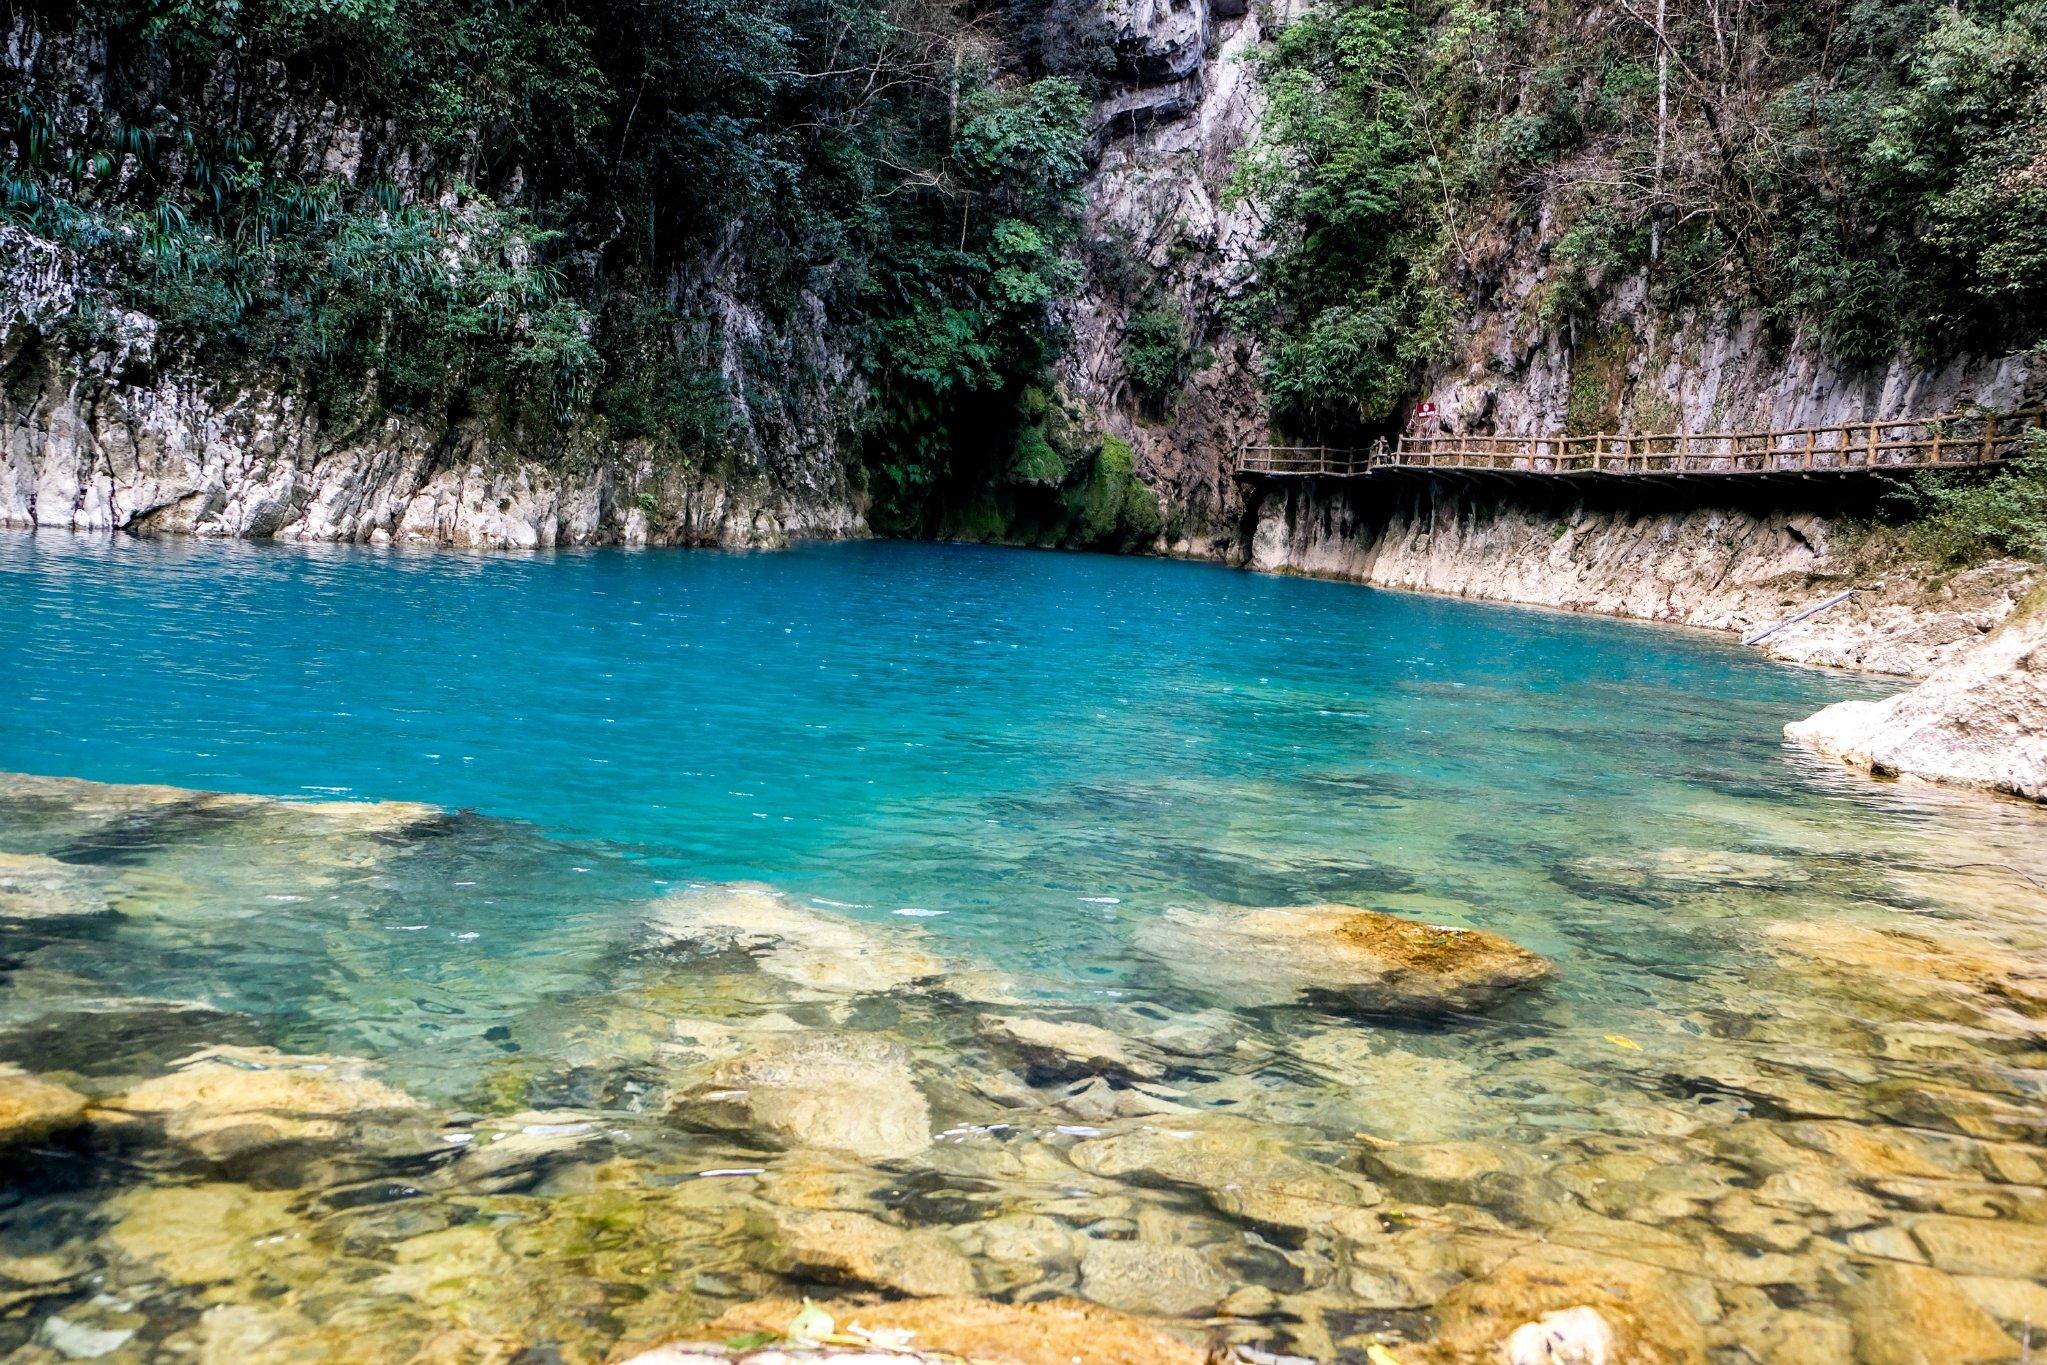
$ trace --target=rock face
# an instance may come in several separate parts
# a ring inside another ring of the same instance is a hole
[[[1363,1012],[1432,1015],[1481,1011],[1555,974],[1549,961],[1487,931],[1429,925],[1347,905],[1294,908],[1171,910],[1140,927],[1139,943],[1187,986],[1214,991],[1242,1004],[1287,1004],[1314,997],[1337,1000]]]
[[[1845,534],[1830,518],[1810,512],[1586,499],[1577,493],[1527,489],[1508,499],[1439,482],[1409,486],[1318,487],[1298,483],[1262,494],[1239,557],[1248,567],[1489,601],[1522,603],[1748,634],[1853,587],[1856,597],[1770,637],[1763,652],[1789,661],[1914,676],[1969,653],[2023,601],[2040,576],[2035,566],[2002,561],[1927,584],[1909,574],[1885,573],[1888,552]]]
[[[827,433],[745,478],[676,475],[634,449],[609,445],[589,432],[564,438],[588,457],[573,462],[522,457],[482,429],[445,431],[395,417],[366,432],[329,433],[299,398],[260,391],[224,392],[175,375],[139,389],[100,375],[49,375],[27,405],[10,404],[0,427],[0,526],[295,540],[433,544],[468,548],[521,549],[595,543],[781,545],[796,537],[826,538],[865,534],[863,516]]]
[[[677,1112],[685,1121],[725,1130],[752,1133],[789,1146],[826,1148],[873,1160],[910,1156],[930,1145],[930,1116],[927,1102],[912,1080],[906,1051],[898,1044],[859,1035],[802,1034],[767,1041],[748,1054],[717,1066],[709,1081],[682,1099]]]
[[[1787,735],[1825,755],[1881,775],[1907,774],[1935,781],[1983,787],[2047,803],[2047,610],[2035,609],[2013,620],[1972,651],[1944,663],[1915,688],[1882,701],[1844,701],[1786,727]]]
[[[1095,426],[1130,443],[1136,474],[1158,493],[1178,531],[1162,544],[1177,553],[1226,558],[1241,501],[1228,472],[1237,447],[1265,433],[1264,406],[1257,387],[1255,347],[1220,323],[1216,309],[1246,288],[1262,247],[1256,209],[1227,195],[1239,151],[1255,133],[1261,108],[1251,61],[1274,12],[1236,0],[1103,0],[1084,17],[1105,29],[1116,57],[1113,84],[1096,103],[1093,134],[1100,153],[1086,185],[1086,236],[1111,248],[1117,270],[1092,272],[1086,287],[1062,307],[1073,339],[1058,363],[1061,389],[1090,413]],[[1163,423],[1144,411],[1124,369],[1124,343],[1139,313],[1162,308],[1179,317],[1194,366]]]

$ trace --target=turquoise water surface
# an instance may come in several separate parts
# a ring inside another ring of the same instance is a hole
[[[1920,1235],[1944,1276],[1955,1223],[2038,1214],[1981,1184],[2047,1174],[2039,1110],[2047,853],[2034,810],[1851,775],[1784,742],[1784,722],[1896,684],[1782,666],[1700,633],[1139,559],[881,542],[758,554],[599,551],[496,556],[14,534],[0,541],[0,1055],[101,1105],[0,1185],[0,1356],[39,1363],[110,1342],[105,1360],[314,1361],[543,1358],[598,1363],[765,1295],[963,1291],[1020,1299],[1075,1293],[1181,1330],[1327,1359],[1429,1339],[1466,1279],[1567,1254],[1631,1277],[1655,1265],[1719,1358],[1749,1359],[1786,1332],[1846,1361],[1874,1299],[1860,1287]],[[1471,1015],[1365,1015],[1235,990],[1231,909],[1328,902],[1500,933],[1552,959],[1556,979]],[[1112,1032],[1139,1060],[1092,1081],[1014,1041],[1017,1017]],[[2009,1239],[1953,1263],[2006,1332],[2047,1287]],[[855,1214],[859,1237],[921,1237],[916,1255],[802,1249],[803,1221],[822,1207]],[[762,1083],[797,1095],[735,1121],[723,1108]],[[885,1142],[843,1125],[890,1095]],[[1318,1195],[1253,1197],[1260,1171]]]
[[[418,801],[489,817],[495,842],[523,852],[419,890],[440,926],[492,935],[461,954],[530,949],[556,914],[598,918],[593,902],[639,900],[679,880],[760,880],[875,921],[901,915],[936,935],[967,940],[1057,994],[1129,985],[1122,926],[1178,899],[1285,905],[1424,889],[1560,948],[1571,910],[1528,902],[1527,873],[1553,901],[1556,857],[1684,843],[1703,795],[1763,808],[1842,799],[1783,743],[1782,723],[1870,685],[1773,664],[1707,635],[1152,560],[920,544],[823,545],[777,554],[600,551],[528,557],[22,536],[0,537],[1,770],[295,797]],[[534,842],[539,835],[586,849],[583,861]],[[449,950],[403,938],[401,955]]]

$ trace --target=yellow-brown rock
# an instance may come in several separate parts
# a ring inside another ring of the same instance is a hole
[[[1139,926],[1138,943],[1184,985],[1246,1005],[1284,1004],[1304,1000],[1342,1003],[1363,1012],[1428,1016],[1483,1011],[1510,994],[1553,977],[1556,970],[1547,959],[1489,931],[1431,924],[1352,906],[1320,905],[1301,907],[1169,911]]]
[[[64,1085],[34,1076],[12,1065],[0,1064],[0,1148],[36,1141],[58,1131],[75,1126],[83,1120],[87,1103],[86,1098]]]

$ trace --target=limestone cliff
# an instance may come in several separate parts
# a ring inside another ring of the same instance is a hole
[[[364,427],[326,428],[304,395],[257,385],[235,386],[173,371],[134,383],[109,356],[82,372],[32,354],[0,352],[7,383],[0,421],[0,526],[502,549],[579,544],[695,544],[774,546],[802,537],[825,538],[865,534],[860,500],[825,431],[789,448],[755,446],[716,469],[675,467],[577,422],[560,432],[561,449],[538,459],[483,419],[450,426],[388,415]]]
[[[1224,323],[1218,310],[1248,284],[1262,244],[1256,207],[1229,193],[1238,152],[1256,135],[1261,109],[1252,58],[1274,22],[1274,9],[1233,0],[1111,0],[1102,9],[1117,55],[1116,82],[1096,106],[1097,162],[1087,182],[1086,225],[1091,247],[1087,287],[1066,307],[1071,339],[1061,363],[1062,388],[1099,426],[1131,444],[1136,472],[1160,499],[1167,528],[1161,549],[1201,557],[1227,557],[1242,494],[1231,478],[1234,454],[1245,443],[1264,439],[1267,414],[1258,388],[1256,342]],[[1126,350],[1135,320],[1146,313],[1178,320],[1189,364],[1168,403],[1150,411],[1129,377]]]

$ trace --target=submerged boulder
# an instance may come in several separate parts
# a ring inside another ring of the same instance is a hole
[[[1290,908],[1171,910],[1139,927],[1139,943],[1185,985],[1250,1005],[1285,1004],[1307,999],[1335,1000],[1367,1013],[1434,1015],[1483,1011],[1510,994],[1553,977],[1556,970],[1547,959],[1488,931],[1428,924],[1340,904]]]
[[[1028,1017],[984,1015],[975,1022],[976,1033],[993,1048],[1017,1055],[1031,1072],[1033,1080],[1067,1081],[1102,1075],[1127,1080],[1156,1080],[1165,1074],[1160,1062],[1140,1055],[1129,1041],[1117,1034],[1089,1023]]]
[[[1197,1247],[1135,1240],[1090,1240],[1081,1258],[1081,1293],[1093,1301],[1121,1311],[1168,1317],[1200,1316],[1214,1312],[1238,1285],[1235,1277],[1224,1270],[1212,1254]]]
[[[906,929],[889,932],[798,905],[770,887],[743,884],[688,889],[656,901],[648,923],[650,940],[658,948],[686,948],[708,953],[737,952],[749,956],[762,971],[798,987],[830,994],[858,994],[896,991],[944,976],[944,959],[916,945],[917,936]]]
[[[938,1232],[901,1229],[861,1213],[845,1210],[803,1210],[769,1207],[761,1218],[762,1256],[769,1268],[784,1275],[875,1289],[916,1297],[970,1295],[976,1287],[972,1264],[954,1244]]]
[[[1717,893],[1784,890],[1811,882],[1812,873],[1792,859],[1772,853],[1730,849],[1675,846],[1622,855],[1591,855],[1558,863],[1550,869],[1552,877],[1565,888],[1596,899],[1613,899],[1666,908],[1688,898]]]
[[[1372,1183],[1294,1155],[1273,1127],[1238,1119],[1189,1119],[1169,1125],[1144,1125],[1077,1144],[1067,1154],[1074,1165],[1093,1175],[1157,1187],[1179,1187],[1199,1192],[1219,1212],[1251,1223],[1291,1230],[1324,1230],[1345,1234],[1376,1234],[1377,1218],[1364,1211],[1381,1202],[1381,1193]]]
[[[1835,919],[1818,921],[1782,921],[1765,927],[1767,945],[1782,961],[1827,982],[1842,994],[1879,1001],[1907,1017],[1922,1018],[1935,1011],[1953,1017],[1959,1009],[1964,1017],[2006,1008],[2036,1020],[2047,1020],[2047,969],[2021,953],[1981,939],[1936,939],[1912,930],[1888,925],[1866,925]]]
[[[376,1119],[419,1109],[417,1100],[370,1075],[371,1063],[357,1058],[322,1055],[288,1055],[270,1048],[221,1046],[203,1050],[181,1061],[174,1071],[135,1086],[95,1115],[119,1126],[139,1122],[159,1122],[167,1139],[208,1160],[221,1162],[285,1144],[340,1142]]]
[[[76,1126],[84,1120],[87,1099],[67,1086],[32,1075],[15,1066],[0,1063],[0,1149],[36,1141],[58,1131]]]
[[[1443,1364],[1483,1361],[1514,1365],[1703,1365],[1707,1357],[1703,1331],[1686,1308],[1672,1276],[1646,1265],[1555,1249],[1526,1253],[1451,1291],[1435,1308],[1441,1330],[1419,1353],[1403,1350],[1401,1358]]]
[[[0,852],[0,921],[29,921],[86,917],[108,913],[110,908],[103,889],[81,868],[48,857]]]
[[[1859,1359],[1874,1365],[1968,1365],[2021,1359],[2021,1347],[1950,1276],[1924,1266],[1885,1261],[1871,1265],[1846,1294]]]
[[[827,1148],[874,1160],[913,1155],[930,1145],[930,1116],[927,1101],[914,1083],[906,1050],[898,1044],[868,1036],[807,1033],[769,1038],[748,1053],[718,1065],[706,1082],[678,1100],[675,1113],[682,1121],[709,1128],[753,1134],[786,1146]]]

